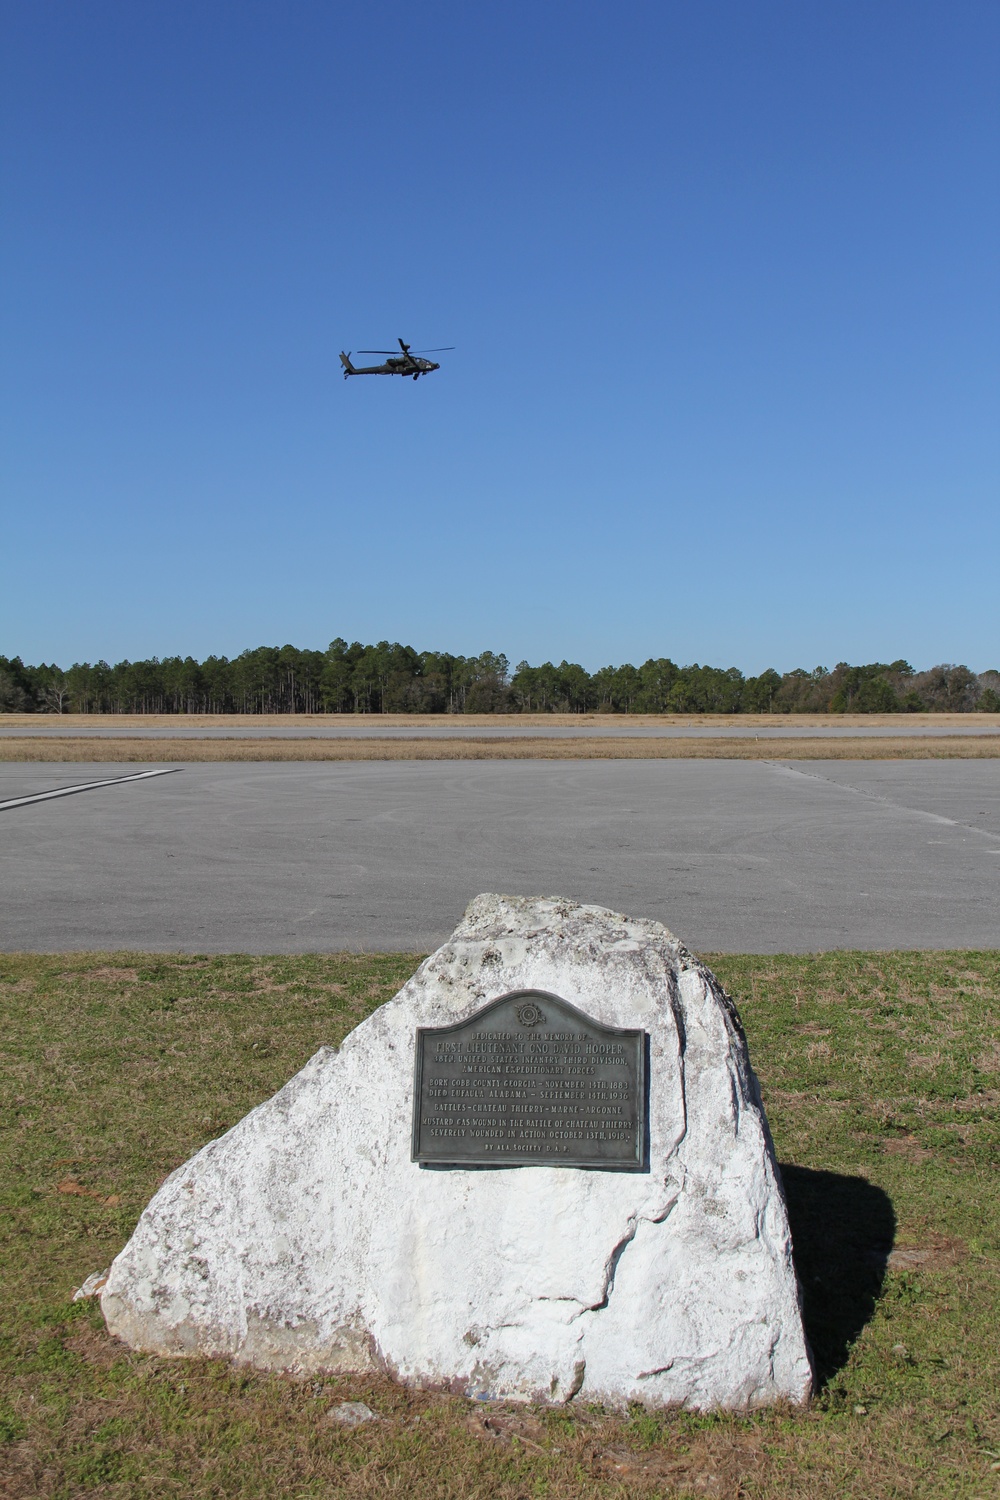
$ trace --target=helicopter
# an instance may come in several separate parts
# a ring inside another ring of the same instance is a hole
[[[360,350],[358,354],[384,354],[389,356],[383,364],[376,366],[355,368],[351,362],[350,353],[340,352],[340,359],[344,367],[344,378],[354,375],[396,375],[411,376],[415,381],[420,377],[440,368],[439,364],[411,352],[411,346],[399,338],[398,341],[402,354],[396,356],[392,351],[376,350]],[[446,346],[445,348],[423,351],[421,353],[446,352],[455,346]]]

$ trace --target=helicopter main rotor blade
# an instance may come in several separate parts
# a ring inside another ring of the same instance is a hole
[[[423,354],[435,352],[449,352],[454,350],[458,346],[442,346],[437,348],[418,351],[413,351],[409,348],[407,352]],[[382,349],[374,350],[370,349],[368,350],[360,349],[356,352],[360,354],[375,354],[394,355],[395,351]]]

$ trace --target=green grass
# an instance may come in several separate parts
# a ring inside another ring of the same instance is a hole
[[[0,956],[0,1134],[0,1265],[0,1497],[375,1497],[446,1500],[712,1495],[753,1500],[824,1497],[992,1497],[1000,1487],[1000,1191],[1000,953],[839,954],[810,957],[720,957],[710,962],[739,1003],[784,1175],[821,1390],[809,1410],[709,1417],[673,1412],[616,1417],[587,1406],[552,1411],[495,1407],[404,1390],[379,1380],[298,1381],[209,1361],[168,1361],[132,1353],[106,1336],[96,1303],[72,1303],[72,1289],[111,1260],[164,1175],[283,1083],[319,1045],[336,1042],[413,971],[416,955],[268,958],[117,955]],[[346,1433],[325,1419],[332,1404],[364,1399],[383,1419]]]

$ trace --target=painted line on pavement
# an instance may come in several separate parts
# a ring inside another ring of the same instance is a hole
[[[840,781],[816,771],[805,771],[787,762],[776,760],[760,762],[775,769],[787,772],[794,776],[822,782],[831,787],[853,793],[857,796],[881,803],[896,810],[908,813],[935,823],[965,830],[995,841],[1000,841],[1000,834],[963,821],[917,807],[909,803],[899,802],[872,788],[856,787],[846,780]],[[839,762],[842,766],[848,762]]]
[[[92,789],[130,782],[166,774],[172,774],[182,767],[169,767],[169,768],[150,770],[126,776],[80,784],[21,797],[0,801],[0,811],[50,799],[61,797]]]

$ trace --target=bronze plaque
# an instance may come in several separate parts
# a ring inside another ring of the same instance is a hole
[[[488,1004],[468,1020],[449,1027],[417,1028],[412,1151],[413,1161],[444,1166],[505,1166],[537,1164],[638,1171],[644,1169],[647,1127],[646,1035],[643,1031],[604,1027],[558,996],[532,990],[510,993]]]

